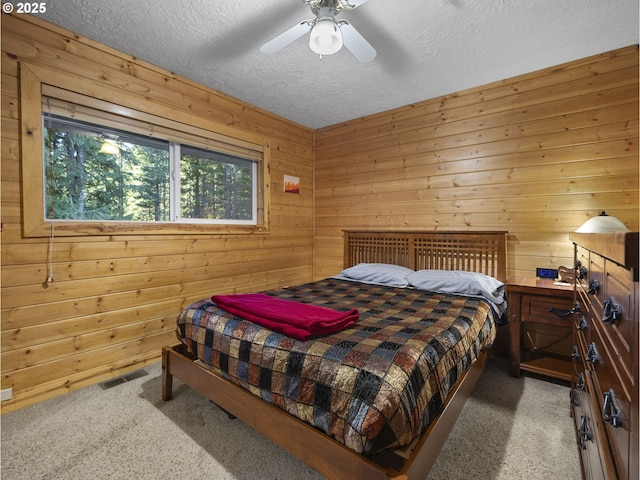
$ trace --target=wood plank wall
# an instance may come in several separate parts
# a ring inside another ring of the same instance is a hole
[[[2,288],[1,355],[2,389],[13,388],[13,399],[2,403],[2,413],[81,387],[114,377],[159,360],[161,346],[176,342],[174,327],[177,314],[189,302],[220,292],[251,291],[308,281],[312,278],[313,132],[163,70],[28,16],[2,15],[2,183]],[[271,233],[266,235],[174,235],[66,237],[56,238],[53,247],[54,283],[48,288],[42,287],[46,276],[47,240],[21,238],[21,188],[40,188],[21,177],[20,166],[18,71],[20,60],[55,67],[117,87],[125,84],[135,92],[146,92],[149,102],[165,104],[168,118],[175,111],[184,111],[210,118],[213,122],[269,137],[271,150]],[[301,195],[283,194],[283,174],[301,177]]]
[[[379,228],[462,230],[509,230],[508,275],[535,276],[535,268],[574,264],[568,234],[603,209],[623,221],[631,230],[638,230],[638,162],[638,46],[629,47],[374,115],[316,131],[315,276],[320,278],[337,273],[342,265],[342,229],[381,229]]]

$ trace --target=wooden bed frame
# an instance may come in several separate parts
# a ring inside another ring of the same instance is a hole
[[[485,350],[456,385],[446,402],[444,410],[430,425],[425,433],[406,449],[372,459],[359,454],[307,424],[198,364],[182,345],[163,347],[162,358],[162,398],[169,401],[172,397],[172,381],[174,376],[209,399],[230,414],[238,418],[325,476],[330,479],[361,479],[365,480],[386,479],[402,480],[426,478],[484,367],[488,354]],[[345,231],[344,268],[360,263],[393,263],[415,269],[465,270],[484,273],[506,282],[506,232],[434,232],[402,231]]]

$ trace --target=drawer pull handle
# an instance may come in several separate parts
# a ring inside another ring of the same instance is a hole
[[[608,390],[610,391],[604,393],[604,403],[602,411],[602,416],[603,420],[611,425],[615,428],[620,427],[622,422],[620,409],[616,406],[614,393],[612,389]]]
[[[570,310],[563,309],[552,307],[548,307],[548,312],[554,313],[556,315],[561,318],[563,318],[572,315],[577,312],[580,311],[580,306],[578,302],[575,302],[573,306]]]
[[[571,397],[571,403],[572,405],[577,407],[580,406],[579,397],[578,398],[578,393],[576,390],[572,390]]]
[[[588,272],[588,271],[582,264],[578,259],[575,263],[576,277],[581,280],[585,278]]]
[[[586,361],[592,364],[596,364],[599,360],[599,356],[596,348],[595,343],[591,343],[588,347],[586,355]]]
[[[587,415],[583,414],[581,417],[580,425],[578,431],[578,439],[577,439],[579,447],[583,450],[587,448],[586,442],[592,438],[591,433],[588,426]]]
[[[548,308],[548,312],[554,313],[556,315],[561,318],[569,316],[573,314],[575,312],[572,310],[561,309],[557,308],[552,307]]]
[[[582,317],[579,317],[576,327],[578,331],[582,331],[586,329],[588,325],[584,316],[580,316]]]
[[[571,355],[572,359],[576,360],[580,358],[580,355],[577,346],[574,345],[572,349],[572,353]]]
[[[585,391],[586,390],[586,386],[583,373],[579,373],[577,376],[576,386],[576,390],[577,389],[581,391]]]
[[[613,324],[617,321],[621,320],[622,316],[620,305],[616,305],[612,297],[604,302],[604,310],[602,319],[603,323],[608,324]]]
[[[588,285],[589,287],[587,292],[589,295],[593,295],[597,294],[600,289],[600,282],[593,279],[589,281]]]

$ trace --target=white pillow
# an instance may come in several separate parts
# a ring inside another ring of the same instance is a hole
[[[450,271],[444,270],[419,270],[410,274],[408,278],[409,284],[416,288],[429,291],[444,293],[450,293],[464,295],[481,296],[498,306],[504,304],[504,283],[490,276],[480,273],[455,270]]]
[[[402,287],[409,286],[408,277],[414,271],[406,267],[391,264],[375,263],[361,263],[343,270],[338,277],[369,283],[373,283],[391,286]]]

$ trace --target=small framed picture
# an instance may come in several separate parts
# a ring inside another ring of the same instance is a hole
[[[300,194],[300,178],[288,175],[284,175],[284,192],[287,193]]]

